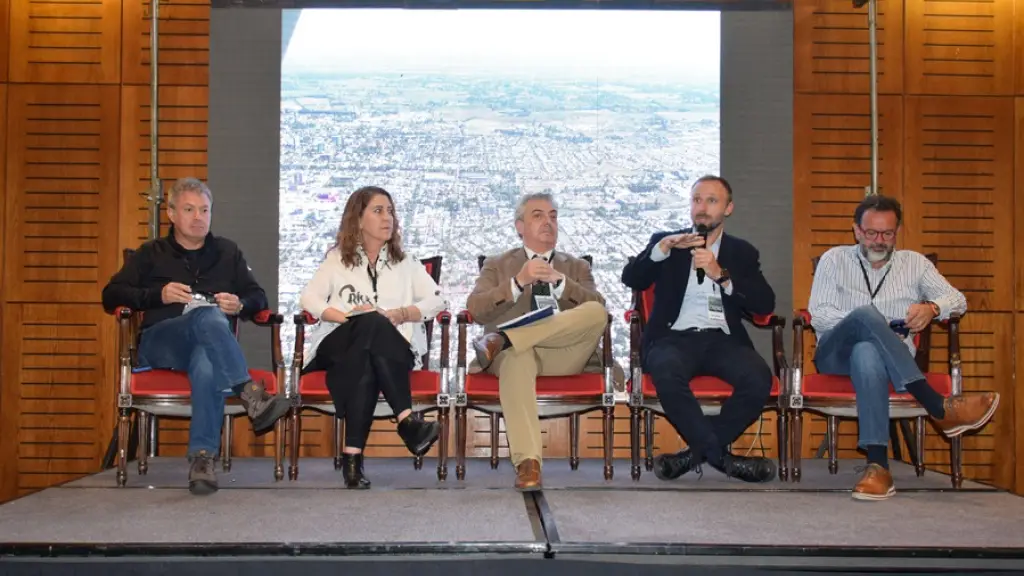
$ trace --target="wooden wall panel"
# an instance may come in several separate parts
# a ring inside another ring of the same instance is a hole
[[[109,319],[98,307],[85,305],[21,304],[7,303],[3,323],[2,377],[4,384],[2,391],[5,414],[0,430],[4,435],[0,481],[0,500],[6,500],[89,473],[98,472],[113,425],[113,410],[97,410],[97,406],[113,405],[114,362],[105,349],[104,342],[115,338],[115,330]]]
[[[981,2],[966,0],[905,0],[906,26],[906,90],[908,94],[957,95],[1008,95],[1013,93],[1014,85],[1013,38],[1014,26],[1014,6],[1012,0],[997,0]]]
[[[1024,393],[1016,394],[1012,406],[1003,407],[1004,413],[1012,410],[1014,418],[1014,439],[1016,449],[1007,456],[1013,458],[1015,464],[1014,469],[1014,485],[1010,487],[1018,494],[1024,494]],[[1024,317],[1024,312],[1019,311],[1014,314],[1015,320],[1015,367],[1024,366]],[[1001,449],[1006,452],[1011,452],[1002,445]]]
[[[1015,153],[1014,172],[1015,181],[1012,201],[1014,208],[1014,259],[1015,277],[1014,288],[1016,304],[1015,310],[1024,312],[1024,98],[1018,96],[1015,100],[1015,138],[1014,149]],[[1020,416],[1024,428],[1024,411]],[[1024,21],[1024,13],[1021,13],[1019,20]],[[1019,338],[1024,339],[1024,333],[1019,333]],[[1020,42],[1024,45],[1024,35]],[[1024,11],[1024,0],[1021,7]],[[1020,447],[1024,451],[1024,444]]]
[[[150,89],[145,86],[124,86],[122,90],[121,107],[120,205],[119,242],[121,247],[136,247],[147,239],[149,210],[147,198],[150,189],[151,151],[150,119],[151,115]],[[197,177],[205,181],[207,177],[208,92],[207,87],[165,87],[158,92],[159,124],[158,128],[159,146],[159,175],[164,185],[165,196],[176,179],[187,176]]]
[[[9,62],[10,34],[9,18],[10,14],[10,0],[0,0],[0,83],[8,82]]]
[[[161,86],[175,86],[184,85],[207,86],[209,77],[209,30],[210,0],[165,0],[160,2],[158,27],[159,49],[159,81]],[[150,84],[150,2],[124,2],[123,55],[123,66],[124,84]]]
[[[904,246],[925,253],[938,252],[940,271],[967,296],[970,310],[1010,311],[1013,307],[1014,253],[1004,247],[1012,246],[1014,234],[1013,211],[1005,209],[1013,203],[1014,167],[1014,100],[1005,98],[947,98],[907,96],[905,113],[905,183]]]
[[[794,99],[794,187],[797,200],[794,204],[794,253],[793,270],[794,302],[797,307],[804,307],[809,297],[812,277],[811,259],[834,245],[853,243],[852,223],[854,207],[865,197],[865,188],[870,185],[871,154],[870,106],[868,97],[839,95],[820,96],[796,95]],[[902,163],[902,98],[894,96],[879,97],[879,186],[883,194],[901,198]]]
[[[103,285],[117,266],[117,238],[105,231],[116,229],[116,212],[103,208],[116,205],[118,141],[118,87],[90,85],[69,90],[64,86],[41,85],[12,85],[10,89],[8,131],[10,146],[7,152],[7,183],[6,214],[18,216],[9,220],[6,230],[5,295],[7,301],[40,302],[96,302]]]
[[[116,84],[120,80],[121,40],[121,0],[67,1],[63,0],[10,1],[10,80],[14,82]]]
[[[853,8],[850,0],[794,0],[794,79],[796,92],[816,92],[865,94],[870,91],[870,53],[867,8]],[[903,71],[903,0],[878,0],[877,37],[878,89],[880,93],[902,93]]]

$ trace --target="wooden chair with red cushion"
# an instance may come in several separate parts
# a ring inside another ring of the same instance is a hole
[[[626,320],[630,327],[630,357],[631,377],[627,382],[630,411],[631,471],[632,480],[639,480],[641,473],[639,461],[640,449],[640,419],[642,414],[644,422],[645,467],[647,471],[653,470],[654,414],[664,416],[651,376],[643,372],[640,357],[644,330],[654,303],[655,284],[642,291],[634,291],[633,307],[625,313]],[[789,474],[786,420],[781,399],[785,397],[785,386],[788,382],[788,364],[783,345],[785,318],[774,315],[747,317],[753,326],[772,330],[773,368],[773,380],[770,395],[764,409],[776,411],[780,479],[786,480]],[[719,414],[722,403],[732,394],[732,387],[723,380],[708,376],[699,376],[690,381],[691,389],[706,415]]]
[[[428,350],[421,358],[423,369],[410,371],[410,383],[414,413],[437,412],[440,425],[437,476],[441,482],[447,479],[447,468],[450,400],[449,393],[449,328],[452,314],[446,310],[436,315],[441,329],[440,367],[436,370],[428,370],[434,321],[425,322]],[[289,480],[297,480],[299,471],[298,465],[301,436],[301,411],[308,409],[324,414],[335,416],[336,412],[326,382],[326,371],[313,371],[303,375],[305,339],[305,328],[316,323],[317,319],[305,310],[294,317],[296,335],[291,382],[292,408],[287,416],[291,423]],[[343,441],[343,423],[334,416],[332,449],[335,469],[341,469],[341,452]],[[437,256],[420,260],[435,282],[440,284],[442,257]],[[381,396],[374,414],[374,419],[388,419],[396,416]],[[414,469],[422,469],[423,460],[421,456],[414,458]]]
[[[156,439],[156,420],[150,416],[185,418],[191,417],[191,386],[186,372],[160,369],[139,369],[137,354],[143,312],[120,307],[113,312],[119,327],[119,372],[117,448],[115,456],[118,485],[123,486],[127,483],[127,462],[131,413],[137,414],[138,444],[138,474],[147,474],[150,451],[150,439]],[[279,383],[284,381],[284,365],[281,353],[280,334],[283,317],[268,310],[260,310],[253,319],[253,324],[270,328],[272,371],[250,368],[249,373],[254,382],[263,382],[266,391],[271,394],[279,394]],[[245,414],[245,408],[237,397],[228,397],[226,401],[221,450],[222,466],[225,471],[231,470],[231,434],[233,417]],[[283,438],[282,421],[278,420],[274,428],[274,480],[283,479]],[[135,250],[125,249],[124,260],[128,261],[134,254]],[[234,330],[237,338],[239,323],[234,321]]]
[[[835,474],[838,469],[838,424],[840,419],[853,419],[857,418],[856,397],[851,378],[843,376],[804,373],[804,330],[812,330],[810,313],[805,309],[796,311],[793,324],[794,341],[791,395],[788,404],[792,420],[793,480],[799,482],[801,478],[802,411],[809,411],[825,416],[827,424],[826,439],[829,455],[829,472]],[[962,394],[961,363],[959,349],[959,315],[954,314],[948,321],[935,321],[915,337],[916,353],[915,360],[930,385],[943,397]],[[909,436],[909,427],[905,425],[907,419],[912,418],[916,420],[914,433],[915,445],[910,452],[918,476],[923,475],[925,470],[923,462],[925,431],[927,413],[910,394],[900,394],[890,391],[890,419],[902,421],[905,435]],[[948,373],[929,372],[929,361],[932,327],[937,324],[948,326]],[[962,443],[959,437],[951,440],[951,479],[954,489],[962,485]],[[934,264],[938,263],[937,253],[925,255]],[[819,258],[812,258],[812,273],[816,268]],[[892,437],[898,447],[898,435]]]
[[[540,419],[569,417],[570,466],[573,471],[579,468],[580,415],[597,410],[602,410],[604,478],[609,481],[613,476],[612,454],[614,427],[614,393],[611,330],[610,316],[602,341],[602,371],[566,376],[538,376],[536,386]],[[497,469],[499,461],[499,428],[502,411],[499,396],[498,377],[487,373],[469,374],[467,370],[468,327],[475,322],[470,313],[466,309],[458,314],[458,352],[456,381],[458,386],[455,399],[456,424],[457,479],[464,479],[467,445],[467,409],[471,408],[490,414],[490,464],[492,469]],[[486,256],[478,256],[478,268],[482,268]],[[583,256],[584,260],[592,264],[591,256]]]

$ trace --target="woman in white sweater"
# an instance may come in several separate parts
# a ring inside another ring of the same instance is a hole
[[[392,198],[388,192],[379,187],[364,187],[354,192],[347,201],[335,244],[302,293],[300,303],[303,309],[320,320],[311,330],[304,372],[326,370],[326,383],[336,408],[337,417],[345,419],[345,441],[342,457],[343,478],[348,488],[370,488],[370,483],[363,473],[363,450],[369,434],[379,394],[383,394],[397,418],[399,435],[412,453],[418,456],[425,454],[438,438],[439,425],[435,422],[428,423],[412,411],[409,371],[417,366],[427,347],[424,323],[444,309],[446,304],[437,285],[420,262],[404,253]]]

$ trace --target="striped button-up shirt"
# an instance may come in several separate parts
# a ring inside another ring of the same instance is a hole
[[[864,256],[859,245],[831,247],[820,259],[815,272],[808,308],[812,324],[819,340],[856,308],[872,303],[888,321],[905,318],[911,305],[924,302],[934,302],[940,309],[939,319],[948,319],[951,313],[965,314],[967,306],[966,297],[948,282],[924,255],[910,250],[896,250],[889,261],[876,270]],[[914,354],[913,333],[904,340],[910,350]]]

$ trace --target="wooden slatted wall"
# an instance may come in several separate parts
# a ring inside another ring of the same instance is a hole
[[[1011,0],[883,0],[879,2],[879,62],[880,190],[902,201],[906,216],[899,246],[939,254],[939,270],[967,295],[969,308],[961,336],[966,391],[998,390],[1004,399],[992,423],[965,439],[965,475],[1009,488],[1024,489],[1024,478],[1014,470],[1015,455],[1023,455],[1022,410],[1015,410],[1014,364],[1021,358],[1022,270],[1022,178],[1013,165],[1021,166],[1021,91],[1022,50],[1023,36],[1014,41],[1014,29],[1022,30],[1024,2]],[[811,259],[835,244],[852,244],[852,213],[869,182],[870,157],[867,8],[855,9],[848,0],[797,0],[795,4],[794,199],[794,303],[806,306],[811,284]],[[948,470],[948,444],[931,428],[925,462],[934,469]],[[811,417],[803,438],[804,457],[812,456],[824,436],[824,421]],[[841,424],[841,457],[856,457],[856,423]],[[945,360],[945,333],[936,336],[932,367],[939,370]],[[813,369],[811,345],[804,360]]]

